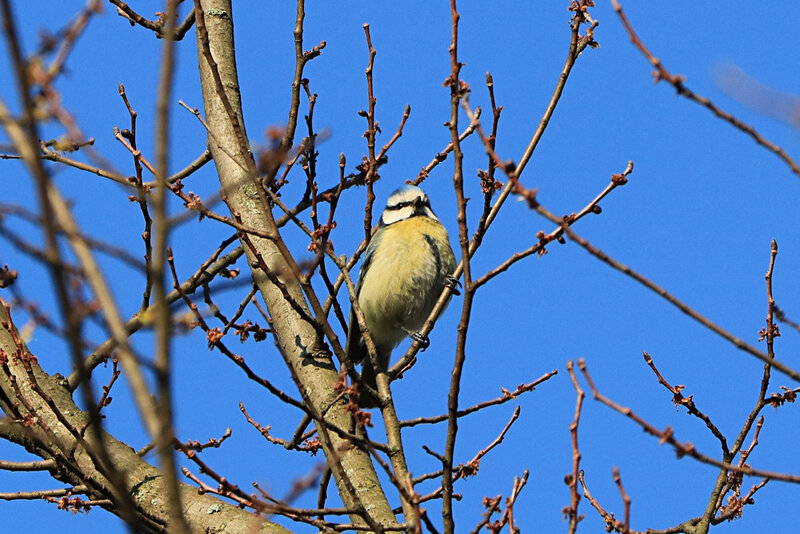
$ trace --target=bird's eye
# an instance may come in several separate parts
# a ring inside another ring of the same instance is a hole
[[[388,211],[389,210],[399,210],[405,207],[412,205],[412,203],[410,202],[400,202],[398,203],[393,205],[387,206]]]
[[[413,207],[421,206],[430,208],[430,204],[429,200],[427,196],[417,196],[411,200],[403,201],[398,202],[394,204],[388,204],[385,209],[388,211],[392,211],[401,210],[408,207]]]

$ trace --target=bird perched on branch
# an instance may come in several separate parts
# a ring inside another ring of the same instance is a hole
[[[391,194],[364,256],[355,292],[359,307],[363,313],[369,334],[376,347],[378,362],[383,371],[387,370],[392,350],[408,335],[427,347],[428,340],[418,332],[431,312],[445,285],[456,282],[451,276],[456,266],[455,259],[446,230],[432,211],[429,199],[421,188],[411,185],[404,185]],[[357,322],[355,311],[351,310],[346,349],[352,363],[364,362],[361,383],[377,391],[376,372],[370,362],[368,351]],[[361,386],[358,404],[363,408],[377,406],[379,400]]]

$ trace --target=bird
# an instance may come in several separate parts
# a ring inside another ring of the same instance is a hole
[[[427,339],[418,333],[446,285],[457,283],[452,275],[457,265],[447,231],[431,209],[429,198],[420,187],[405,184],[390,195],[364,256],[355,290],[355,297],[362,312],[371,338],[375,345],[379,364],[383,372],[387,369],[393,349],[408,335],[427,347]],[[362,387],[365,383],[377,392],[376,373],[370,362],[368,351],[356,318],[355,311],[351,309],[346,346],[346,351],[352,363],[363,363],[358,399],[359,408],[378,407],[378,399]]]

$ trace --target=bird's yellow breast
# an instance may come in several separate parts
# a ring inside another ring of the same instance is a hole
[[[390,348],[400,342],[407,333],[403,330],[413,331],[418,330],[431,311],[443,288],[445,278],[452,274],[455,267],[455,261],[446,230],[438,221],[425,216],[416,216],[392,224],[381,229],[373,238],[377,241],[368,266],[362,280],[358,299],[369,329],[375,342]]]

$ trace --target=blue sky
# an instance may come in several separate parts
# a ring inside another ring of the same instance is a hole
[[[582,219],[573,229],[612,256],[642,273],[732,333],[755,345],[767,311],[764,281],[772,238],[780,245],[774,284],[776,302],[796,321],[800,316],[800,215],[800,180],[774,155],[664,84],[653,84],[650,65],[632,45],[608,1],[590,10],[600,24],[594,34],[601,47],[586,50],[577,62],[555,115],[522,178],[551,212],[568,213],[582,209],[630,159],[636,164],[628,183],[602,202],[603,214]],[[477,293],[469,337],[461,403],[466,407],[558,368],[560,374],[520,399],[461,421],[457,461],[467,461],[496,437],[519,403],[522,415],[501,445],[484,458],[479,475],[456,484],[464,499],[456,507],[457,531],[466,533],[480,520],[482,497],[509,494],[514,477],[529,468],[531,475],[514,512],[523,531],[560,532],[567,528],[560,511],[570,503],[564,476],[571,470],[570,427],[576,398],[565,369],[566,361],[584,357],[598,387],[613,399],[713,456],[719,448],[701,422],[676,409],[641,357],[649,351],[665,378],[685,389],[727,435],[734,436],[756,399],[762,366],[646,289],[570,244],[549,246],[549,255],[529,257]],[[369,22],[376,50],[375,90],[382,145],[392,135],[407,103],[411,116],[376,185],[379,205],[448,143],[449,91],[441,85],[449,73],[449,2],[314,2],[307,4],[305,50],[326,40],[324,52],[304,72],[318,98],[314,124],[329,135],[320,145],[319,182],[323,188],[337,183],[339,154],[346,154],[349,172],[366,152],[364,119],[356,113],[366,105],[364,22]],[[687,76],[687,86],[749,123],[790,154],[800,155],[797,127],[740,104],[714,83],[714,73],[729,63],[776,91],[793,94],[800,85],[798,59],[784,4],[734,2],[724,6],[681,0],[663,6],[629,0],[624,8],[641,38],[672,72]],[[472,104],[490,110],[483,76],[492,72],[498,104],[504,106],[496,151],[505,159],[519,159],[548,102],[568,49],[570,14],[565,1],[493,3],[488,7],[462,1],[459,53]],[[243,487],[256,480],[280,496],[319,460],[269,445],[241,419],[238,401],[279,436],[290,436],[298,420],[240,375],[220,354],[208,352],[199,332],[175,343],[177,429],[181,439],[207,440],[233,427],[233,436],[221,449],[204,452],[205,459]],[[632,529],[665,528],[703,513],[717,470],[682,458],[621,416],[587,397],[580,426],[582,465],[592,494],[620,518],[623,508],[610,471],[617,465],[632,501]],[[131,27],[108,6],[80,39],[59,84],[64,103],[102,154],[126,175],[133,173],[129,154],[113,138],[112,126],[128,127],[128,116],[116,90],[121,81],[139,115],[140,148],[151,157],[160,42],[142,28]],[[263,142],[265,128],[285,123],[294,61],[293,41],[294,7],[290,2],[236,2],[234,8],[237,55],[248,135],[255,144]],[[53,173],[85,229],[142,255],[140,211],[120,186],[93,176],[52,166]],[[444,412],[461,300],[454,300],[431,336],[432,346],[394,389],[401,419]],[[0,502],[0,512],[9,531],[124,532],[122,522],[99,509],[78,517],[45,503]],[[478,276],[536,241],[536,232],[553,228],[520,202],[508,202],[472,263]],[[765,469],[800,474],[795,444],[800,437],[800,416],[794,404],[764,411],[766,421],[750,465]],[[770,482],[740,519],[719,528],[726,532],[780,531],[797,524],[791,512],[800,495],[797,485]],[[230,232],[214,222],[187,223],[172,235],[178,269],[186,277]],[[14,3],[26,51],[36,48],[38,29],[56,30],[84,4],[73,1]],[[202,152],[206,132],[176,101],[173,107],[172,170],[178,170]],[[20,271],[19,287],[55,315],[47,273],[0,239],[0,261]],[[351,254],[363,234],[363,190],[352,190],[341,200],[333,240],[338,254]],[[108,430],[137,448],[146,443],[124,384],[119,383],[108,411]],[[449,159],[423,185],[457,246],[456,206]],[[125,316],[137,310],[143,285],[141,274],[104,257],[103,265]],[[202,109],[193,38],[179,43],[175,98]],[[442,451],[445,428],[413,428],[404,437],[414,475],[437,469],[437,461],[421,452],[422,443]],[[270,343],[233,345],[261,372],[288,390],[293,385]],[[475,228],[480,206],[476,170],[486,167],[486,155],[475,135],[464,144],[470,230]],[[2,201],[32,206],[32,183],[19,164],[1,161]],[[64,344],[39,328],[29,344],[48,372],[70,372]],[[47,477],[0,471],[0,492],[55,487]],[[779,358],[797,369],[798,336],[785,326],[775,346]],[[218,183],[210,164],[186,182],[186,187],[206,198]],[[584,498],[580,532],[601,532],[603,522]],[[133,1],[129,4],[147,17],[162,8],[160,2]],[[0,459],[28,459],[27,453],[0,442]],[[149,354],[153,341],[145,332],[133,341],[141,354]],[[302,259],[307,243],[289,229],[290,244]],[[219,297],[230,310],[243,295],[241,288]],[[284,197],[302,193],[302,179],[296,174]],[[775,373],[770,390],[797,385]],[[9,219],[9,226],[38,239],[36,231]],[[8,60],[1,61],[0,77],[10,80]],[[0,93],[16,106],[10,83]],[[50,125],[42,135],[57,136],[61,131]],[[432,502],[428,511],[438,520],[438,505]],[[745,491],[759,479],[745,479]]]

